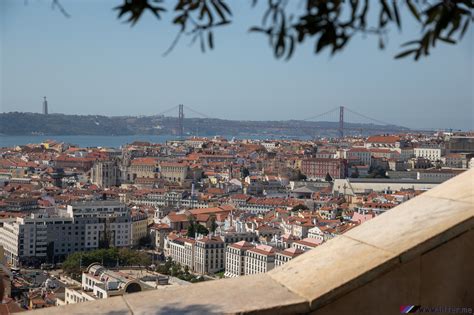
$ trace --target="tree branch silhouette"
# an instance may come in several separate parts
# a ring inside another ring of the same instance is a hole
[[[371,35],[378,37],[378,45],[380,49],[385,49],[390,27],[402,30],[402,20],[410,16],[417,22],[421,32],[420,38],[409,41],[401,45],[402,50],[394,58],[402,58],[410,56],[415,60],[429,55],[439,42],[449,44],[456,44],[463,38],[473,19],[474,0],[440,0],[436,1],[420,0],[301,0],[296,8],[290,9],[289,4],[294,2],[287,0],[251,0],[251,8],[256,9],[258,4],[263,2],[265,7],[260,25],[250,27],[249,31],[266,36],[276,58],[288,60],[292,57],[297,46],[308,40],[314,41],[314,53],[318,54],[324,50],[329,50],[331,55],[339,54],[356,34]],[[175,15],[171,23],[179,27],[178,33],[164,55],[168,55],[177,45],[183,34],[191,37],[191,43],[200,42],[201,51],[214,48],[214,29],[231,24],[232,10],[227,0],[177,0],[171,12]],[[163,0],[121,0],[122,4],[114,8],[118,13],[117,17],[132,26],[138,22],[145,12],[149,11],[159,19],[168,11],[163,5]],[[52,0],[52,6],[57,8],[66,16],[70,16],[58,0]],[[375,23],[369,21],[369,12],[378,16]]]

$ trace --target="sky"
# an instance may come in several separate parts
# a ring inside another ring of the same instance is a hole
[[[360,36],[352,40],[341,54],[334,56],[325,53],[318,55],[313,54],[313,40],[298,48],[290,61],[275,60],[265,36],[248,32],[249,27],[260,24],[263,8],[251,8],[250,1],[229,1],[234,14],[233,24],[214,33],[215,50],[203,54],[198,45],[189,45],[190,39],[185,36],[168,56],[163,56],[179,29],[170,23],[171,15],[160,21],[148,13],[133,27],[118,20],[112,8],[120,4],[123,0],[60,0],[71,16],[67,18],[57,10],[51,9],[51,0],[0,0],[0,112],[22,111],[29,112],[41,112],[43,95],[48,97],[50,112],[67,114],[122,115],[153,115],[179,104],[183,104],[210,117],[245,120],[272,120],[305,119],[341,106],[377,119],[412,128],[474,129],[473,38],[472,26],[459,45],[438,45],[428,58],[415,62],[410,59],[394,60],[393,56],[401,51],[400,44],[419,37],[419,30],[409,16],[405,16],[402,33],[392,28],[387,49],[379,50],[376,38]],[[346,111],[346,121],[361,122],[357,118]],[[186,117],[197,116],[185,111]]]

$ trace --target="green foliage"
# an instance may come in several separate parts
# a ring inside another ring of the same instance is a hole
[[[329,173],[327,173],[325,177],[325,181],[328,182],[332,182],[333,180],[333,179]]]
[[[200,282],[206,280],[202,277],[191,274],[188,266],[183,266],[177,262],[173,261],[171,257],[168,257],[165,262],[157,267],[157,272],[167,275],[171,276],[176,277],[182,280],[192,282]]]
[[[106,267],[127,266],[148,266],[151,262],[150,258],[146,253],[125,248],[117,249],[119,248],[112,248],[108,249],[101,249],[84,252],[77,252],[69,255],[62,265],[64,272],[68,274],[80,274],[82,270],[92,263],[97,262],[102,264]]]
[[[128,16],[127,22],[131,23],[131,25],[135,25],[140,18],[144,11],[148,10],[151,12],[159,19],[161,18],[160,13],[167,10],[151,2],[145,1],[125,0],[123,4],[114,8],[115,10],[119,11],[118,14],[119,19],[125,14],[129,13],[129,18]],[[154,2],[163,2],[160,0],[154,0]]]
[[[193,217],[191,216],[189,216],[188,219],[189,225],[187,231],[187,236],[190,237],[195,237],[196,231],[195,222]]]
[[[209,230],[213,233],[215,232],[218,226],[216,222],[216,217],[214,216],[212,216],[210,220],[211,222]]]
[[[300,170],[298,170],[297,180],[306,180],[307,178],[307,176],[303,174],[302,174]]]
[[[265,1],[261,25],[249,28],[251,32],[258,32],[267,37],[276,58],[291,58],[296,47],[309,39],[314,40],[314,52],[319,53],[327,48],[334,54],[340,52],[354,36],[359,34],[376,36],[379,48],[384,50],[390,28],[394,27],[401,31],[404,18],[411,17],[418,25],[421,31],[420,39],[407,42],[403,46],[409,46],[408,49],[398,54],[396,59],[412,55],[416,61],[421,56],[427,56],[431,50],[438,42],[454,44],[463,37],[469,27],[472,17],[471,11],[474,6],[473,0],[446,1],[406,0],[395,1],[381,0],[353,0],[349,1],[331,0],[323,1],[305,0],[303,5],[297,1],[274,0],[276,1]],[[180,29],[167,54],[176,45],[182,34],[191,36],[191,43],[199,40],[202,52],[207,48],[213,49],[214,45],[213,29],[230,24],[233,13],[228,3],[234,2],[222,0],[209,1],[205,0],[178,0],[173,10],[172,23]],[[122,0],[123,4],[115,8],[118,12],[118,19],[128,15],[127,22],[134,26],[145,11],[149,11],[159,19],[166,8],[161,4],[162,0]],[[258,0],[252,0],[253,7],[257,7]],[[368,16],[376,16],[373,22]],[[405,6],[407,10],[400,10]]]
[[[150,236],[151,235],[147,235],[139,239],[138,244],[141,247],[146,247],[151,245],[152,244],[152,240]]]
[[[198,234],[207,235],[209,234],[209,230],[205,227],[202,225],[198,223],[196,223],[195,227]]]
[[[351,173],[351,178],[358,178],[360,176],[358,168],[356,167],[352,174]]]
[[[301,210],[306,210],[310,209],[305,205],[303,204],[299,204],[295,206],[294,206],[291,211],[294,212],[303,211]]]
[[[241,169],[241,174],[242,178],[244,178],[250,175],[250,173],[248,169],[244,167]]]
[[[195,237],[196,231],[195,226],[196,225],[192,224],[188,226],[187,232],[187,236],[190,237]]]
[[[188,219],[189,225],[187,231],[187,236],[190,237],[194,238],[196,234],[208,235],[209,234],[209,230],[207,228],[200,224],[196,222],[192,216],[191,215]]]
[[[382,166],[378,165],[379,166],[371,167],[369,169],[369,175],[366,177],[373,178],[388,178],[386,175],[386,171]]]

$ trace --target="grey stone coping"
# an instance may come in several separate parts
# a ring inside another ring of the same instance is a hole
[[[149,291],[96,301],[38,310],[33,313],[50,315],[63,314],[214,314],[231,313],[287,314],[304,313],[318,309],[370,282],[384,274],[420,257],[424,253],[449,241],[466,232],[474,229],[474,170],[469,170],[415,198],[410,200],[298,257],[284,265],[265,274],[205,282],[170,290]]]

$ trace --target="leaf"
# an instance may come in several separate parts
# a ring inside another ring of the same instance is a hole
[[[286,59],[287,60],[289,60],[291,57],[293,53],[295,44],[294,41],[295,41],[293,37],[291,36],[289,36],[289,46],[288,53]]]
[[[399,16],[398,6],[396,1],[393,1],[393,9],[395,17],[395,20],[397,25],[400,30],[401,30],[402,26],[401,28],[400,14]]]
[[[404,47],[415,44],[419,44],[421,42],[418,40],[413,40],[408,42],[407,42],[401,45],[401,47]]]
[[[462,39],[464,35],[468,28],[470,22],[470,18],[468,17],[464,24],[460,34],[460,37],[458,38]]]
[[[213,34],[210,30],[208,33],[208,41],[210,49],[213,49],[214,48],[213,39]]]
[[[267,29],[264,29],[260,27],[254,26],[255,27],[251,27],[249,30],[249,32],[267,32]]]
[[[230,9],[227,5],[223,0],[218,0],[218,2],[220,5],[227,13],[228,14],[231,16],[232,16],[232,13]]]
[[[230,21],[226,20],[224,21],[219,22],[215,24],[213,25],[215,26],[221,26],[225,25],[230,24]]]
[[[439,37],[438,38],[438,39],[444,42],[451,44],[456,44],[456,41],[449,38]]]
[[[205,48],[204,39],[202,34],[204,33],[200,32],[199,31],[200,44],[201,50],[204,54],[205,50]]]
[[[382,37],[379,37],[379,48],[383,50],[385,47],[384,42]]]
[[[386,1],[387,0],[381,0],[382,5],[383,9],[383,10],[386,14],[389,19],[392,20],[392,15],[389,7]]]
[[[330,43],[330,36],[328,32],[326,30],[320,37],[316,47],[316,53],[318,53],[326,46]]]
[[[395,56],[394,58],[397,59],[403,58],[418,51],[418,49],[411,49],[413,50],[408,50],[401,53]]]
[[[420,22],[421,22],[421,19],[418,11],[414,4],[413,4],[411,0],[407,0],[407,4],[411,12],[416,19]]]
[[[421,55],[422,51],[421,47],[420,49],[417,50],[414,58],[416,62],[418,60]]]
[[[219,4],[213,1],[211,1],[211,3],[218,14],[220,16],[221,20],[225,20],[225,16],[223,12],[219,6]]]

